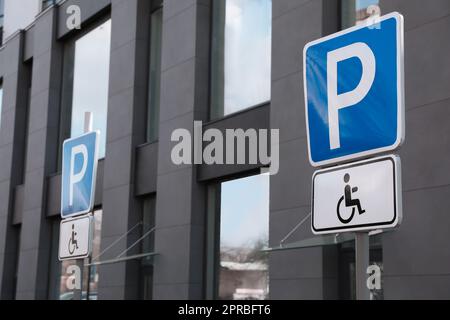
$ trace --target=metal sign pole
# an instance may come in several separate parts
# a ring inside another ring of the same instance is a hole
[[[78,290],[75,286],[74,293],[74,300],[82,300],[83,283],[84,263],[84,259],[78,259],[77,261],[76,259],[76,264],[80,271],[79,275],[80,277],[80,287]],[[84,125],[84,133],[88,133],[92,131],[93,125],[93,116],[92,112],[85,112]],[[88,288],[89,286],[89,278],[88,280]],[[88,299],[88,297],[85,298]]]
[[[80,271],[79,275],[80,279],[80,287],[79,289],[75,286],[73,293],[73,300],[82,300],[83,281],[83,277],[84,261],[83,259],[79,259],[77,260],[76,261],[76,265],[79,269]]]
[[[366,232],[357,232],[355,240],[356,262],[356,296],[357,300],[370,300],[370,292],[367,286],[367,270],[369,266],[369,255],[370,251],[369,240],[369,234]]]

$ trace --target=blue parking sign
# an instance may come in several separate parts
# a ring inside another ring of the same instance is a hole
[[[66,218],[74,216],[86,214],[92,211],[94,203],[96,174],[98,158],[98,154],[99,132],[91,132],[75,138],[66,140],[63,145],[62,181],[61,196],[61,214],[62,218]]]
[[[330,165],[397,149],[404,141],[404,115],[403,16],[396,12],[379,18],[374,24],[354,27],[320,39],[307,44],[304,49],[304,81],[306,121],[310,162],[314,166]]]

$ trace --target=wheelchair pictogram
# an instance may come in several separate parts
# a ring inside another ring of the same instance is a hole
[[[344,178],[344,182],[346,183],[344,190],[344,194],[339,200],[337,204],[337,216],[341,223],[346,224],[350,223],[353,219],[357,208],[359,215],[363,215],[366,211],[362,208],[360,200],[356,198],[352,198],[354,193],[358,192],[358,187],[352,187],[349,183],[351,178],[349,174],[345,174]],[[342,203],[344,203],[344,207],[342,207]]]
[[[74,238],[77,236],[77,232],[75,232],[75,225],[72,225],[72,234],[69,240],[68,247],[69,253],[72,255],[78,248],[78,241]]]

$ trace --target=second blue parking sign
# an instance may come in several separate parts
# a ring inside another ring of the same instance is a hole
[[[403,55],[403,17],[396,12],[382,17],[375,24],[354,27],[312,42],[306,45],[304,51],[304,79],[307,129],[310,161],[313,166],[323,166],[351,160],[396,149],[401,145],[404,139],[404,86]]]

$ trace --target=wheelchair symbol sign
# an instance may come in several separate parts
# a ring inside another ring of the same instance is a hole
[[[343,224],[347,224],[351,222],[354,216],[355,212],[355,208],[357,208],[359,215],[364,214],[366,211],[362,209],[360,200],[353,197],[353,194],[358,192],[359,188],[357,187],[351,187],[348,183],[350,182],[350,176],[347,172],[344,177],[344,182],[348,184],[344,186],[344,194],[339,200],[337,206],[337,214],[338,218]],[[345,218],[343,214],[343,208],[341,208],[342,203],[347,208],[351,208],[351,213],[349,217]]]
[[[312,206],[312,230],[314,234],[323,234],[349,232],[378,229],[392,228],[400,224],[402,216],[401,197],[400,158],[396,156],[384,156],[318,171],[313,175]]]
[[[92,248],[92,234],[93,230],[92,226],[93,222],[92,215],[88,215],[73,219],[66,219],[61,222],[60,228],[59,251],[59,257],[60,261],[82,259],[90,256]]]

